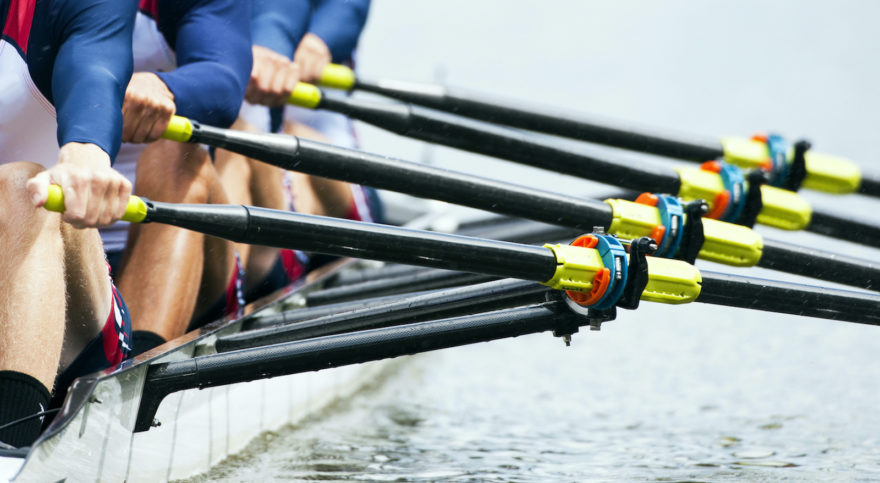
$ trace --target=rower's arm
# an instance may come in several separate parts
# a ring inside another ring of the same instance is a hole
[[[308,30],[323,40],[331,52],[333,62],[343,62],[350,59],[358,41],[359,36],[365,25],[370,5],[370,0],[317,0]]]
[[[254,0],[253,5],[252,27],[253,43],[270,49],[288,58],[292,59],[297,46],[308,29],[312,8],[309,0]]]
[[[172,71],[156,73],[174,95],[178,114],[215,126],[228,127],[235,121],[250,77],[252,63],[250,25],[251,5],[249,1],[237,0],[202,0],[195,2],[167,0],[160,5],[160,25],[165,24],[173,33],[173,42],[179,68]]]
[[[73,142],[95,144],[114,159],[121,143],[122,115],[121,109],[125,90],[132,72],[131,41],[137,2],[112,0],[57,0],[51,2],[50,25],[55,26],[60,46],[54,63],[51,86],[53,101],[57,114],[59,147]]]

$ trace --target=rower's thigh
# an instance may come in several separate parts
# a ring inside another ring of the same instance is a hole
[[[112,309],[112,291],[108,268],[98,229],[77,229],[63,222],[61,231],[64,242],[64,261],[67,292],[67,330],[62,358],[62,367],[71,361],[102,329]]]
[[[63,248],[60,232],[60,216],[34,207],[26,188],[26,180],[45,168],[33,163],[18,162],[0,165],[0,248],[3,254],[0,258],[0,370],[12,370],[30,374],[50,388],[57,371],[64,330],[65,297],[62,260]]]
[[[197,144],[181,143],[162,139],[149,144],[138,158],[136,170],[135,194],[159,201],[195,203],[203,203],[207,202],[210,184],[216,175],[207,152],[203,146]]]

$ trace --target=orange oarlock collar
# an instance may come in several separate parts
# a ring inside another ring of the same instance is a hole
[[[595,274],[591,290],[589,293],[566,290],[566,294],[575,302],[580,305],[589,306],[598,302],[604,295],[610,285],[611,279],[611,275],[610,271],[607,267],[601,269]],[[572,242],[570,245],[587,248],[593,248],[598,244],[598,240],[595,236],[587,234],[579,237]]]
[[[656,207],[658,202],[658,196],[649,192],[642,192],[634,202],[645,205]],[[650,235],[649,235],[658,245],[662,244],[666,234],[666,226],[662,225],[655,225]]]
[[[712,210],[705,215],[707,218],[720,219],[726,211],[731,198],[730,191],[725,189],[718,193],[713,201]],[[708,161],[701,164],[701,169],[707,171],[716,173],[720,173],[722,168],[720,163],[717,161]]]

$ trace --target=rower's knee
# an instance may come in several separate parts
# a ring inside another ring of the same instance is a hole
[[[201,145],[175,142],[167,140],[160,140],[148,145],[138,160],[135,194],[159,201],[186,203],[208,203],[211,187],[217,175],[207,152]]]
[[[17,162],[0,165],[0,213],[0,234],[8,234],[24,231],[43,226],[41,222],[53,217],[57,218],[56,214],[35,207],[26,186],[27,181],[45,168],[38,164],[29,162]]]

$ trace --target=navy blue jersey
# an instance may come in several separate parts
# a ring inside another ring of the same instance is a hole
[[[254,0],[254,10],[252,24],[254,43],[271,49],[290,58],[304,35],[309,32],[315,34],[327,44],[332,56],[332,61],[337,63],[350,61],[360,34],[366,22],[370,0]]]
[[[122,121],[121,106],[132,69],[131,39],[136,5],[131,1],[109,0],[0,0],[0,25],[2,29],[2,39],[15,48],[25,61],[30,76],[37,89],[55,108],[57,123],[57,138],[59,146],[72,142],[92,143],[100,147],[114,158],[120,146]]]
[[[215,126],[228,127],[235,121],[249,80],[252,62],[250,28],[251,2],[246,0],[141,0],[140,10],[155,21],[158,29],[176,56],[177,68],[157,73],[174,95],[178,114]]]

